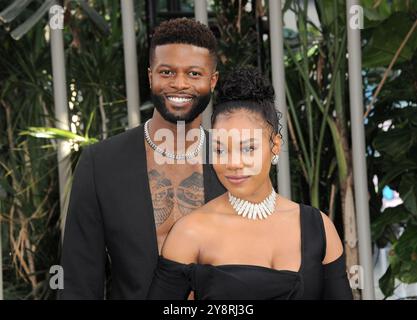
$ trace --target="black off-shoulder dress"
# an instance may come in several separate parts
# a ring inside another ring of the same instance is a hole
[[[237,264],[214,265],[193,263],[189,264],[184,264],[170,260],[160,256],[147,299],[167,300],[165,299],[179,300],[187,298],[192,289],[196,299],[201,300],[259,300],[304,299],[314,300],[319,299],[339,299],[352,300],[352,294],[347,277],[344,253],[336,260],[328,264],[322,265],[326,250],[326,240],[323,222],[320,211],[313,207],[300,204],[301,250],[301,265],[299,271],[279,270],[261,266]]]

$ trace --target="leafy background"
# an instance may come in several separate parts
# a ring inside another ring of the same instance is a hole
[[[55,125],[52,89],[51,57],[45,15],[36,13],[44,1],[31,1],[17,18],[0,26],[0,206],[3,273],[5,299],[55,299],[55,293],[49,289],[49,267],[60,262],[60,217],[56,146],[56,139],[66,139],[74,142],[70,162],[75,166],[83,146],[127,130],[127,122],[120,1],[91,0],[86,1],[65,1],[64,39],[71,132],[51,130]],[[364,103],[369,110],[365,115],[369,194],[372,225],[372,237],[375,247],[390,248],[390,266],[379,282],[385,297],[391,296],[399,280],[408,283],[417,282],[417,32],[413,31],[403,45],[417,18],[417,0],[363,0],[364,15],[363,46]],[[352,211],[353,197],[349,104],[346,51],[345,0],[303,1],[285,0],[283,11],[295,13],[297,30],[284,29],[285,43],[286,90],[289,113],[289,144],[293,200],[317,206],[332,218],[345,242],[349,268],[358,262],[357,243],[348,240],[356,237],[350,219],[356,215]],[[220,72],[225,72],[235,66],[251,64],[256,66],[270,76],[270,58],[267,18],[269,8],[259,0],[211,0],[209,24],[219,40]],[[142,122],[152,115],[147,79],[149,29],[146,17],[145,0],[135,1],[138,62]],[[384,185],[400,193],[404,204],[381,211]],[[157,23],[169,16],[170,4],[166,1],[157,1]],[[192,1],[177,1],[185,15],[192,16]],[[306,3],[317,11],[318,25],[308,17]],[[38,15],[38,22],[29,27],[23,22]],[[0,0],[0,12],[10,4],[11,0]],[[276,184],[276,172],[272,169],[271,176]],[[373,183],[375,174],[378,178],[377,188]],[[354,291],[355,298],[360,298],[360,292]],[[19,41],[12,37],[21,34]]]

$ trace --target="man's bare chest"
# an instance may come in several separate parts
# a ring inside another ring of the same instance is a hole
[[[200,207],[204,204],[204,184],[202,168],[197,166],[187,167],[189,168],[178,167],[178,165],[156,166],[152,165],[148,167],[148,176],[154,212],[155,222],[157,227],[161,225],[170,218],[175,221],[194,210]]]

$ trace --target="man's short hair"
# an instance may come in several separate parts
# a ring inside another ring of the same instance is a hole
[[[152,64],[156,47],[160,45],[171,44],[188,44],[208,49],[213,60],[215,67],[217,63],[217,40],[209,27],[193,19],[185,18],[176,18],[178,19],[173,19],[162,22],[155,30],[150,44],[149,63]]]

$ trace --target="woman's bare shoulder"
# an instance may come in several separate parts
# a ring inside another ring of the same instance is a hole
[[[343,251],[343,246],[342,242],[334,225],[331,219],[324,213],[320,211],[323,221],[325,231],[326,241],[326,254],[322,264],[327,264],[332,262],[342,255]]]
[[[288,218],[299,219],[300,209],[300,204],[291,200],[280,195],[277,198],[277,212],[278,214],[287,216]]]
[[[178,220],[171,229],[166,239],[162,249],[162,255],[166,258],[183,263],[187,263],[196,262],[198,258],[198,253],[200,249],[201,243],[203,243],[206,236],[209,232],[213,215],[217,209],[219,200],[216,201],[216,198]]]
[[[161,253],[165,258],[185,264],[189,263],[196,262],[198,258],[199,248],[199,233],[197,220],[190,214],[178,220],[171,228],[164,242]]]

